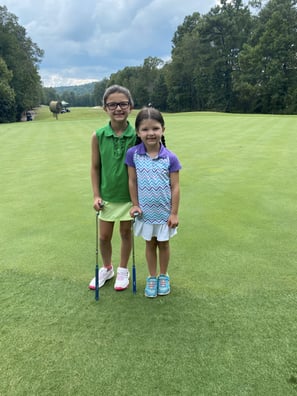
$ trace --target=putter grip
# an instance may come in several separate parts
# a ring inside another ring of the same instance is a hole
[[[136,293],[136,269],[135,265],[133,265],[132,270],[132,275],[133,289],[133,293]]]
[[[99,270],[98,265],[96,265],[95,272],[95,300],[98,301],[99,299]]]

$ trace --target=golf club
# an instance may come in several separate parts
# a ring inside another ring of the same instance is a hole
[[[138,212],[134,212],[136,213],[133,213],[133,220],[131,221],[131,225],[132,243],[132,288],[133,294],[136,294],[137,289],[136,286],[136,271],[135,258],[135,254],[134,235],[134,225],[136,217],[140,214]]]
[[[98,256],[98,224],[99,210],[96,214],[96,256],[95,275],[95,300],[98,301],[99,299],[99,275]]]
[[[98,220],[100,211],[103,207],[104,205],[100,203],[99,206],[99,211],[96,212],[96,256],[95,275],[95,300],[98,301],[99,299],[99,274],[98,255]]]

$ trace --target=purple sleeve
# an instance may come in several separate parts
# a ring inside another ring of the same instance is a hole
[[[128,166],[135,167],[134,158],[135,146],[132,147],[127,150],[126,156],[125,163]]]
[[[179,171],[181,169],[181,165],[177,157],[174,153],[171,152],[169,157],[170,161],[170,165],[169,170],[170,173]]]

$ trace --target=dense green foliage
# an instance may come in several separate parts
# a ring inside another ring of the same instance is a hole
[[[297,58],[296,54],[297,42],[297,15],[296,0],[271,0],[264,2],[252,0],[245,6],[242,0],[221,0],[221,4],[214,7],[205,16],[196,12],[186,17],[173,36],[171,58],[167,63],[156,57],[150,56],[139,66],[127,67],[94,84],[86,84],[81,87],[43,88],[40,100],[40,83],[36,67],[42,55],[42,51],[26,37],[24,29],[19,26],[15,17],[8,13],[5,7],[0,8],[2,17],[0,24],[1,43],[0,48],[0,74],[1,78],[0,123],[19,117],[22,111],[39,102],[48,105],[51,100],[64,100],[72,106],[99,106],[106,86],[116,83],[127,86],[133,94],[136,109],[150,103],[162,110],[171,112],[188,111],[203,111],[207,110],[229,112],[297,114]],[[24,66],[18,67],[21,61]],[[18,42],[15,37],[21,37]]]
[[[146,58],[142,66],[128,67],[113,74],[109,78],[97,83],[93,95],[76,96],[72,90],[64,93],[65,99],[74,105],[87,106],[91,104],[101,104],[102,95],[106,86],[115,83],[127,86],[133,92],[136,108],[151,103],[162,110],[175,112],[182,111],[213,110],[227,112],[272,113],[297,113],[297,60],[296,56],[297,38],[296,34],[297,24],[296,0],[271,0],[262,5],[261,1],[250,1],[248,7],[240,0],[227,1],[221,0],[221,4],[211,9],[209,13],[202,16],[197,12],[185,18],[183,24],[178,27],[174,35],[171,61],[166,63],[155,57]]]
[[[28,37],[24,28],[19,25],[17,17],[9,12],[5,6],[0,6],[0,122],[10,122],[21,119],[22,113],[26,110],[30,109],[40,103],[41,97],[41,82],[37,67],[43,55],[43,51]]]

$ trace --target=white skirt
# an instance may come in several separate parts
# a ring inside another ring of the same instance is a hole
[[[166,224],[148,224],[136,218],[135,220],[134,227],[134,235],[143,237],[144,240],[149,241],[153,238],[151,237],[156,237],[158,241],[163,242],[163,241],[167,241],[174,236],[177,232],[177,228],[171,228]]]

